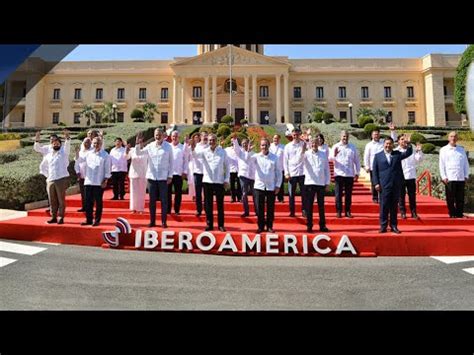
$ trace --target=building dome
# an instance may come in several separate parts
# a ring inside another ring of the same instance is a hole
[[[197,49],[198,55],[206,53],[227,46],[227,44],[200,44]],[[263,55],[264,53],[264,45],[252,44],[233,44],[233,46],[239,47],[250,51],[258,53]]]

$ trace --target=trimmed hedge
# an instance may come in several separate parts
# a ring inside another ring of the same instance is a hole
[[[367,124],[374,123],[374,121],[372,117],[368,116],[361,116],[358,120],[359,129],[360,128],[364,128]]]
[[[370,136],[373,130],[379,129],[379,126],[373,123],[369,123],[364,126],[364,131],[366,135]]]
[[[426,138],[421,134],[416,132],[411,135],[411,139],[410,139],[412,143],[419,143],[417,142],[424,144],[422,143],[426,143]]]
[[[425,154],[429,154],[436,150],[436,146],[434,144],[430,143],[426,143],[422,145],[422,152]]]
[[[0,154],[0,164],[4,164],[9,163],[15,161],[19,159],[19,155],[14,153],[8,152],[9,153],[4,153]]]
[[[17,140],[28,137],[30,135],[26,133],[2,133],[4,134],[0,134],[0,141],[13,140]]]
[[[474,45],[470,45],[464,52],[458,64],[454,81],[455,88],[454,93],[454,97],[455,109],[457,113],[466,114],[466,85],[467,75],[469,67],[474,60]]]

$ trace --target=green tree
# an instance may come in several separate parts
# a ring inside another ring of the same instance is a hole
[[[462,114],[466,114],[466,101],[465,97],[466,93],[466,84],[468,69],[471,64],[474,60],[474,45],[470,44],[464,52],[460,60],[456,70],[455,81],[454,79],[455,88],[454,92],[455,108],[456,112]]]
[[[101,121],[104,123],[115,122],[114,112],[113,105],[115,105],[111,102],[105,102],[102,110],[100,113]]]
[[[137,108],[131,112],[131,113],[130,117],[136,122],[143,122],[143,119],[144,115],[143,111]]]
[[[364,116],[374,116],[374,113],[372,109],[363,107],[360,107],[357,111],[357,117]]]
[[[95,122],[96,116],[96,114],[92,106],[93,105],[84,105],[81,112],[80,113],[81,118],[83,118],[87,119],[86,125],[89,126],[90,126],[91,120],[92,118]]]
[[[388,111],[387,111],[383,109],[376,109],[373,113],[375,117],[375,121],[379,124],[385,123],[384,122],[384,121],[387,115],[388,115]]]
[[[157,105],[153,103],[148,103],[148,102],[143,105],[143,118],[145,121],[150,123],[153,122],[154,118],[154,114],[156,113],[158,114],[159,112],[157,108]]]

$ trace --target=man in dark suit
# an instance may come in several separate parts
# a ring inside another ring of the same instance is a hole
[[[380,213],[380,233],[384,233],[387,231],[388,215],[390,212],[390,225],[392,233],[401,234],[397,227],[397,212],[402,184],[404,177],[401,161],[409,157],[412,153],[412,148],[410,144],[405,152],[393,150],[394,142],[392,138],[386,138],[384,141],[384,150],[376,154],[374,158],[373,171],[375,189],[381,194]],[[409,144],[409,135],[407,135],[407,140]]]

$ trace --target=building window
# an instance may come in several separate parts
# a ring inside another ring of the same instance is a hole
[[[97,88],[96,91],[96,100],[99,101],[103,100],[103,89],[101,88]]]
[[[193,89],[193,98],[202,98],[202,87],[200,86],[194,86]]]
[[[168,88],[161,88],[161,100],[168,100]]]
[[[346,97],[346,88],[345,86],[342,86],[338,87],[338,97],[341,99],[345,99]]]
[[[449,120],[449,116],[448,111],[445,111],[445,120],[448,121]]]
[[[447,86],[443,86],[444,94],[444,96],[447,96],[448,94]]]
[[[78,88],[76,88],[74,94],[74,100],[81,100],[82,98],[82,89]]]
[[[316,87],[316,98],[319,99],[323,99],[324,97],[324,87]]]
[[[391,87],[384,87],[384,98],[386,99],[390,99],[392,97],[391,92]]]
[[[388,111],[388,113],[386,117],[386,123],[391,123],[393,120],[393,115],[392,111]]]
[[[408,98],[412,98],[416,97],[414,95],[414,87],[412,86],[408,86],[407,89],[407,96]]]
[[[123,123],[124,121],[124,112],[117,112],[117,122]]]
[[[347,120],[347,111],[341,111],[340,110],[339,115],[340,120]]]
[[[81,119],[80,115],[81,116],[80,112],[75,112],[74,115],[74,124],[80,124],[80,117]]]
[[[361,88],[361,95],[362,99],[368,99],[369,97],[369,88],[366,86],[362,87]]]
[[[301,97],[301,87],[294,87],[294,98],[296,99],[300,99]]]
[[[52,115],[52,124],[58,124],[59,122],[59,112],[54,112]]]
[[[140,88],[139,91],[139,100],[142,101],[146,100],[146,88]]]
[[[25,98],[26,96],[26,92],[27,94],[26,90],[27,92],[26,88],[23,88],[23,96],[21,97]]]
[[[54,89],[53,92],[53,100],[60,100],[60,89]]]
[[[202,112],[200,111],[193,111],[193,124],[196,125],[202,124],[201,120],[202,114]]]
[[[120,100],[124,100],[125,98],[125,89],[123,88],[118,88],[117,91],[117,99]]]
[[[259,89],[260,94],[260,98],[268,98],[269,96],[269,90],[268,86],[260,86],[260,91]]]
[[[294,123],[301,124],[302,116],[302,112],[300,111],[295,111],[294,114]]]
[[[415,119],[416,119],[415,115],[415,111],[409,111],[408,114],[408,124],[412,124],[415,123]]]
[[[224,90],[225,92],[229,93],[230,91],[230,85],[232,85],[232,90],[233,92],[236,91],[237,91],[237,85],[235,80],[233,78],[232,80],[232,84],[231,83],[230,79],[227,79],[225,83]]]
[[[25,120],[25,112],[22,112],[22,117],[21,122],[23,122],[24,124]]]
[[[161,123],[163,124],[167,124],[168,122],[168,112],[161,112]]]

